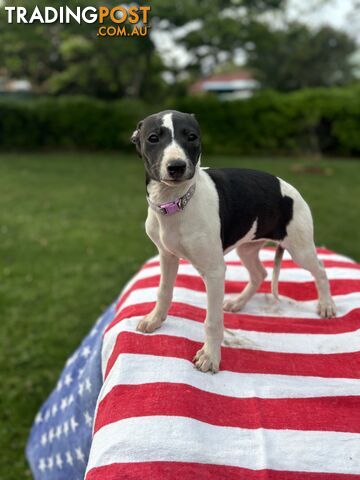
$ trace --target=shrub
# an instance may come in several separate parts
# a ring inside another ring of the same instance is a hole
[[[155,110],[170,108],[195,113],[200,123],[203,134],[204,151],[223,154],[272,154],[323,153],[333,155],[360,155],[360,86],[350,88],[326,89],[309,89],[286,94],[269,91],[260,92],[249,99],[230,102],[220,102],[214,96],[186,97],[172,102],[168,105],[151,106],[135,100],[121,100],[114,102],[106,102],[86,97],[41,98],[20,102],[0,99],[0,148],[4,150],[15,149],[36,149],[41,148],[127,150],[131,149],[129,138],[138,121]]]
[[[340,89],[309,89],[287,94],[282,94],[271,91],[264,91],[247,100],[222,103],[213,99],[201,98],[186,98],[176,103],[176,107],[181,110],[194,112],[197,116],[204,134],[204,145],[210,150],[217,153],[265,154],[324,153],[334,155],[360,155],[360,88],[353,87]]]

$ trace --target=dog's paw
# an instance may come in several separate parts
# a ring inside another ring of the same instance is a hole
[[[323,318],[329,318],[336,317],[336,308],[334,303],[332,299],[330,297],[329,299],[321,301],[319,301],[317,309],[318,314]]]
[[[224,300],[223,305],[223,310],[226,312],[230,312],[234,313],[240,311],[245,305],[248,299],[240,295],[240,296],[235,297]]]
[[[205,345],[196,353],[193,359],[193,363],[195,364],[196,368],[203,372],[211,371],[213,373],[219,372],[220,358],[220,350],[218,354],[210,353]]]
[[[150,313],[140,320],[137,326],[136,330],[143,333],[151,333],[160,327],[165,318],[162,318],[160,315],[156,314]]]

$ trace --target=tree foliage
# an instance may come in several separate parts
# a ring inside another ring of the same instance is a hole
[[[270,12],[281,12],[285,7],[287,0],[152,0],[151,5],[151,15],[153,32],[176,32],[176,42],[186,48],[190,61],[181,71],[197,75],[213,71],[224,62],[231,63],[240,49],[248,54],[248,63],[265,87],[287,90],[316,85],[339,85],[349,82],[352,73],[347,59],[355,46],[353,41],[345,34],[327,27],[314,32],[299,24],[294,24],[283,30],[272,30],[265,18]],[[98,37],[96,24],[15,24],[7,25],[3,8],[0,12],[0,21],[3,26],[0,30],[0,76],[29,79],[37,93],[58,94],[85,94],[103,99],[130,97],[156,102],[169,95],[178,96],[185,92],[184,84],[169,85],[164,80],[164,72],[171,70],[156,49],[155,36],[122,38]],[[26,7],[30,12],[37,5],[41,10],[50,3],[46,0],[27,0]],[[98,6],[104,3],[99,0],[77,0],[76,6]],[[5,5],[25,5],[17,0],[4,0]],[[51,6],[64,6],[63,2],[55,0]]]
[[[195,2],[191,0],[178,1],[174,3],[164,0],[156,0],[154,11],[159,17],[159,28],[171,31],[175,28],[186,26],[177,36],[178,42],[184,46],[191,59],[187,67],[188,70],[198,73],[203,72],[207,73],[211,71],[222,61],[230,59],[239,48],[243,48],[248,38],[249,30],[254,19],[260,20],[262,14],[281,10],[286,5],[286,0],[200,0]]]
[[[150,37],[123,37],[119,39],[108,37],[98,38],[95,24],[34,24],[30,25],[16,24],[6,25],[4,18],[0,19],[5,26],[0,32],[0,63],[3,74],[15,78],[29,78],[36,92],[58,94],[66,93],[73,94],[81,93],[107,99],[129,96],[155,100],[165,84],[160,75],[164,68],[161,60]],[[49,3],[45,0],[28,0],[25,5],[30,13],[37,4],[41,10]],[[85,0],[77,1],[77,6],[97,6],[104,3]],[[15,1],[7,0],[5,5],[16,5]],[[56,2],[60,7],[63,2]]]
[[[309,87],[345,85],[353,81],[353,67],[350,61],[350,55],[356,50],[356,44],[347,34],[328,26],[323,27],[314,31],[298,23],[292,23],[282,30],[274,30],[255,22],[249,35],[250,42],[247,50],[248,66],[252,68],[263,87],[273,88],[282,91],[289,91]]]

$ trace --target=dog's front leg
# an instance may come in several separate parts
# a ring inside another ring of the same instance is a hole
[[[146,333],[150,333],[160,327],[162,322],[166,319],[172,299],[174,285],[178,269],[179,259],[175,256],[162,250],[159,250],[160,256],[161,278],[157,298],[157,302],[153,310],[140,321],[137,326],[137,330]]]
[[[225,264],[223,262],[214,270],[203,273],[207,294],[207,313],[205,321],[205,342],[202,348],[198,351],[193,360],[197,368],[204,372],[208,371],[217,372],[219,368],[221,356],[221,345],[223,338],[223,309],[222,307],[224,296]]]

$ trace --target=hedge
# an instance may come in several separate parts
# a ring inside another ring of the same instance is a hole
[[[360,155],[360,87],[338,89],[314,89],[304,90],[289,94],[282,94],[270,91],[261,93],[247,100],[232,102],[220,102],[201,99],[185,99],[176,105],[181,110],[195,112],[202,128],[205,145],[212,151],[218,153],[253,154],[294,154],[309,153],[335,155]]]
[[[187,97],[162,105],[149,105],[133,100],[124,100],[105,102],[86,97],[42,98],[20,102],[0,99],[0,150],[70,149],[130,151],[129,138],[138,120],[153,112],[169,108],[195,113],[200,123],[203,135],[204,150],[209,153],[234,154],[279,154],[322,153],[332,155],[360,155],[360,86],[349,88],[304,90],[289,94],[282,94],[270,91],[259,93],[249,99],[223,103],[212,97]]]

